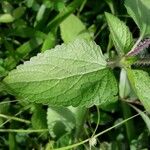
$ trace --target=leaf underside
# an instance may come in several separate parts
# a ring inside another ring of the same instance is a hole
[[[48,50],[41,54],[39,54],[35,57],[31,58],[31,60],[26,62],[22,65],[18,66],[15,70],[11,71],[7,77],[4,80],[6,87],[11,93],[19,98],[32,102],[55,105],[60,106],[67,106],[71,105],[76,106],[80,105],[83,106],[90,106],[96,104],[101,104],[114,101],[118,92],[117,85],[115,78],[110,70],[106,68],[106,62],[104,57],[102,54],[100,47],[93,42],[89,42],[80,39],[68,44],[64,44],[57,46],[52,50]]]

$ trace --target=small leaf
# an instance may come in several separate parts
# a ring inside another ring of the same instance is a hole
[[[14,21],[14,17],[10,14],[0,14],[0,23],[9,23]]]
[[[28,5],[26,6],[30,8],[33,7],[35,1],[33,0],[27,0],[26,4],[27,3],[26,5]]]
[[[129,95],[131,91],[129,83],[126,72],[124,69],[122,69],[120,75],[120,79],[119,90],[119,94],[122,99],[127,98]]]
[[[36,19],[37,22],[42,20],[44,16],[45,10],[46,12],[46,8],[45,4],[42,4],[39,9],[37,14]]]
[[[53,49],[49,51],[49,50],[35,57],[31,58],[31,60],[26,62],[22,65],[18,66],[16,70],[11,71],[8,76],[4,80],[4,82],[10,90],[11,93],[30,102],[35,102],[39,103],[55,105],[60,106],[67,106],[71,105],[76,106],[90,106],[96,104],[105,104],[115,101],[118,90],[116,80],[113,74],[110,70],[106,68],[106,62],[104,57],[102,54],[100,47],[93,42],[86,41],[80,39],[68,44],[64,44],[57,46]]]
[[[15,9],[12,13],[12,14],[15,19],[19,19],[25,12],[26,8],[24,7],[19,7]]]
[[[131,32],[130,32],[128,27],[126,26],[124,22],[120,20],[116,17],[113,15],[109,13],[105,13],[106,18],[107,20],[111,35],[112,39],[118,53],[118,54],[122,55],[127,53],[132,48],[133,44],[133,38]]]
[[[60,12],[64,10],[65,9],[65,5],[64,0],[58,0],[54,2],[53,5],[55,6],[53,6],[55,10]]]
[[[150,78],[148,73],[144,71],[140,70],[127,70],[128,76],[131,84],[133,88],[139,99],[142,103],[144,106],[146,110],[150,112]]]
[[[60,137],[67,132],[71,132],[71,131],[75,126],[76,121],[73,113],[69,108],[61,107],[50,107],[49,109],[48,107],[47,116],[47,122],[50,135],[54,138],[57,137],[57,138]]]
[[[47,126],[46,121],[47,123],[46,116],[46,112],[41,106],[35,105],[34,104],[34,109],[33,114],[31,119],[32,125],[33,128],[36,129],[47,129]]]
[[[4,13],[11,13],[13,9],[13,7],[10,3],[6,1],[2,1],[1,3],[2,5],[2,9]]]
[[[145,36],[150,35],[150,21],[149,17],[150,9],[150,0],[125,0],[125,5],[129,15],[131,16],[139,28],[142,36]]]
[[[61,34],[63,41],[66,43],[73,40],[78,37],[78,38],[91,39],[91,37],[90,32],[89,34],[84,24],[82,23],[78,17],[72,14],[72,15],[69,16],[60,24]]]
[[[53,48],[55,45],[57,36],[56,32],[57,34],[57,29],[58,28],[54,29],[50,32],[49,32],[44,41],[41,49],[41,52],[43,52],[49,49],[49,48]]]

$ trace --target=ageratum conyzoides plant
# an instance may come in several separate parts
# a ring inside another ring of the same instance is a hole
[[[47,104],[53,106],[81,106],[90,107],[94,105],[106,105],[115,101],[118,100],[118,90],[119,85],[113,73],[113,69],[116,67],[120,67],[120,69],[125,71],[130,82],[132,88],[141,102],[148,111],[150,111],[150,78],[148,72],[142,70],[134,69],[130,67],[138,62],[140,63],[140,58],[138,54],[144,50],[150,45],[150,41],[149,37],[150,33],[150,20],[148,19],[150,2],[149,0],[133,0],[135,1],[126,0],[125,5],[129,14],[133,19],[139,28],[140,30],[140,35],[138,40],[134,40],[130,31],[123,21],[120,20],[110,13],[105,13],[106,18],[109,28],[112,40],[118,55],[117,57],[109,59],[102,52],[100,46],[90,39],[86,39],[81,37],[66,44],[59,45],[54,48],[41,53],[20,65],[15,70],[11,71],[3,81],[6,90],[17,97],[21,100],[25,100],[29,102]],[[149,65],[149,57],[142,58],[141,63]],[[119,94],[121,97],[125,97],[123,95]],[[134,6],[138,3],[138,7]]]

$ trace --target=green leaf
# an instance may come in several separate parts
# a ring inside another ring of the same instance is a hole
[[[36,129],[47,129],[47,126],[46,121],[47,123],[46,116],[47,118],[46,112],[41,106],[35,105],[34,104],[34,109],[33,114],[31,119],[32,125],[33,128]]]
[[[1,3],[3,12],[6,13],[11,13],[13,9],[13,7],[10,3],[6,1],[2,1]]]
[[[61,136],[67,132],[71,132],[71,131],[75,126],[76,121],[73,113],[69,108],[61,107],[50,107],[49,109],[48,107],[47,116],[47,122],[50,135],[54,138],[54,137],[58,137],[57,138]]]
[[[10,14],[0,14],[0,23],[9,23],[14,21],[14,17]]]
[[[150,78],[148,73],[144,71],[140,70],[128,70],[128,76],[132,86],[139,99],[142,103],[144,106],[146,110],[150,112]]]
[[[125,0],[125,5],[129,15],[131,16],[139,28],[141,33],[141,37],[142,36],[150,35],[150,21],[149,17],[150,11],[150,0]]]
[[[65,5],[64,0],[59,0],[55,1],[53,5],[55,6],[53,6],[55,10],[61,12],[65,9]]]
[[[15,19],[19,19],[25,12],[26,8],[24,7],[19,7],[15,9],[12,13],[12,14]]]
[[[119,94],[122,99],[127,98],[129,95],[131,91],[129,83],[126,72],[124,69],[122,69],[120,75],[119,90]]]
[[[114,45],[115,46],[118,53],[118,54],[122,55],[127,53],[132,48],[133,44],[133,38],[131,32],[130,32],[128,27],[126,26],[124,22],[120,20],[116,17],[113,15],[109,13],[105,13],[105,14],[108,24],[110,31],[110,32]]]
[[[87,108],[81,107],[74,107],[71,106],[67,107],[50,107],[48,108],[47,117],[47,121],[49,132],[50,133],[52,137],[57,137],[57,138],[62,136],[67,133],[67,134],[73,130],[71,129],[76,129],[75,132],[75,137],[77,138],[81,132],[82,131],[85,118],[86,118]]]
[[[91,39],[91,37],[90,32],[89,34],[85,26],[80,20],[78,17],[72,14],[73,15],[71,15],[68,17],[60,24],[61,34],[63,41],[66,43],[73,40],[78,37],[78,38]]]
[[[46,11],[46,7],[45,4],[43,4],[39,7],[41,8],[39,9],[37,14],[36,19],[37,22],[43,19],[45,11]]]
[[[28,0],[26,1],[27,5],[26,3],[27,7],[31,8],[32,7],[33,7],[35,1],[33,0]]]
[[[4,83],[10,88],[11,93],[27,100],[30,102],[34,102],[54,105],[61,106],[67,106],[71,105],[76,106],[80,105],[83,106],[90,106],[96,104],[96,105],[112,102],[116,100],[117,90],[118,92],[117,84],[112,72],[108,69],[106,67],[107,64],[99,46],[92,42],[86,41],[80,39],[68,44],[64,44],[57,46],[53,49],[49,51],[49,50],[35,57],[31,58],[31,60],[26,62],[22,65],[18,66],[16,70],[11,71],[8,76],[4,79]]]
[[[73,1],[68,5],[67,6],[64,10],[59,13],[55,18],[48,23],[47,28],[50,29],[56,28],[56,27],[60,25],[61,22],[65,19],[71,14],[79,7],[80,7],[80,6],[83,2],[85,0],[75,0]]]
[[[70,14],[74,12],[76,9],[77,8],[81,5],[84,0],[75,0],[72,2],[62,11],[52,20],[48,23],[47,28],[46,30],[49,31],[49,32],[46,39],[43,43],[42,48],[42,52],[53,47],[55,43],[57,37],[56,37],[55,33],[57,30],[57,28],[63,20],[67,18]]]
[[[57,27],[56,29],[54,29],[50,32],[49,32],[44,41],[41,49],[41,52],[43,52],[49,49],[54,47],[56,42],[57,34],[56,35],[57,31]]]

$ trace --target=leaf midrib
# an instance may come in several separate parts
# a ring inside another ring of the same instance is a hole
[[[74,77],[87,75],[93,73],[91,74],[95,73],[95,74],[99,72],[100,71],[106,70],[106,68],[102,68],[104,69],[99,69],[95,71],[93,71],[86,73],[81,74],[77,74],[70,76],[60,78],[50,79],[36,80],[30,81],[18,82],[14,82],[14,81],[11,83],[31,83],[32,81],[32,83],[36,82],[34,83],[38,82],[49,81],[58,80],[62,80]],[[9,84],[11,84],[10,82]]]

